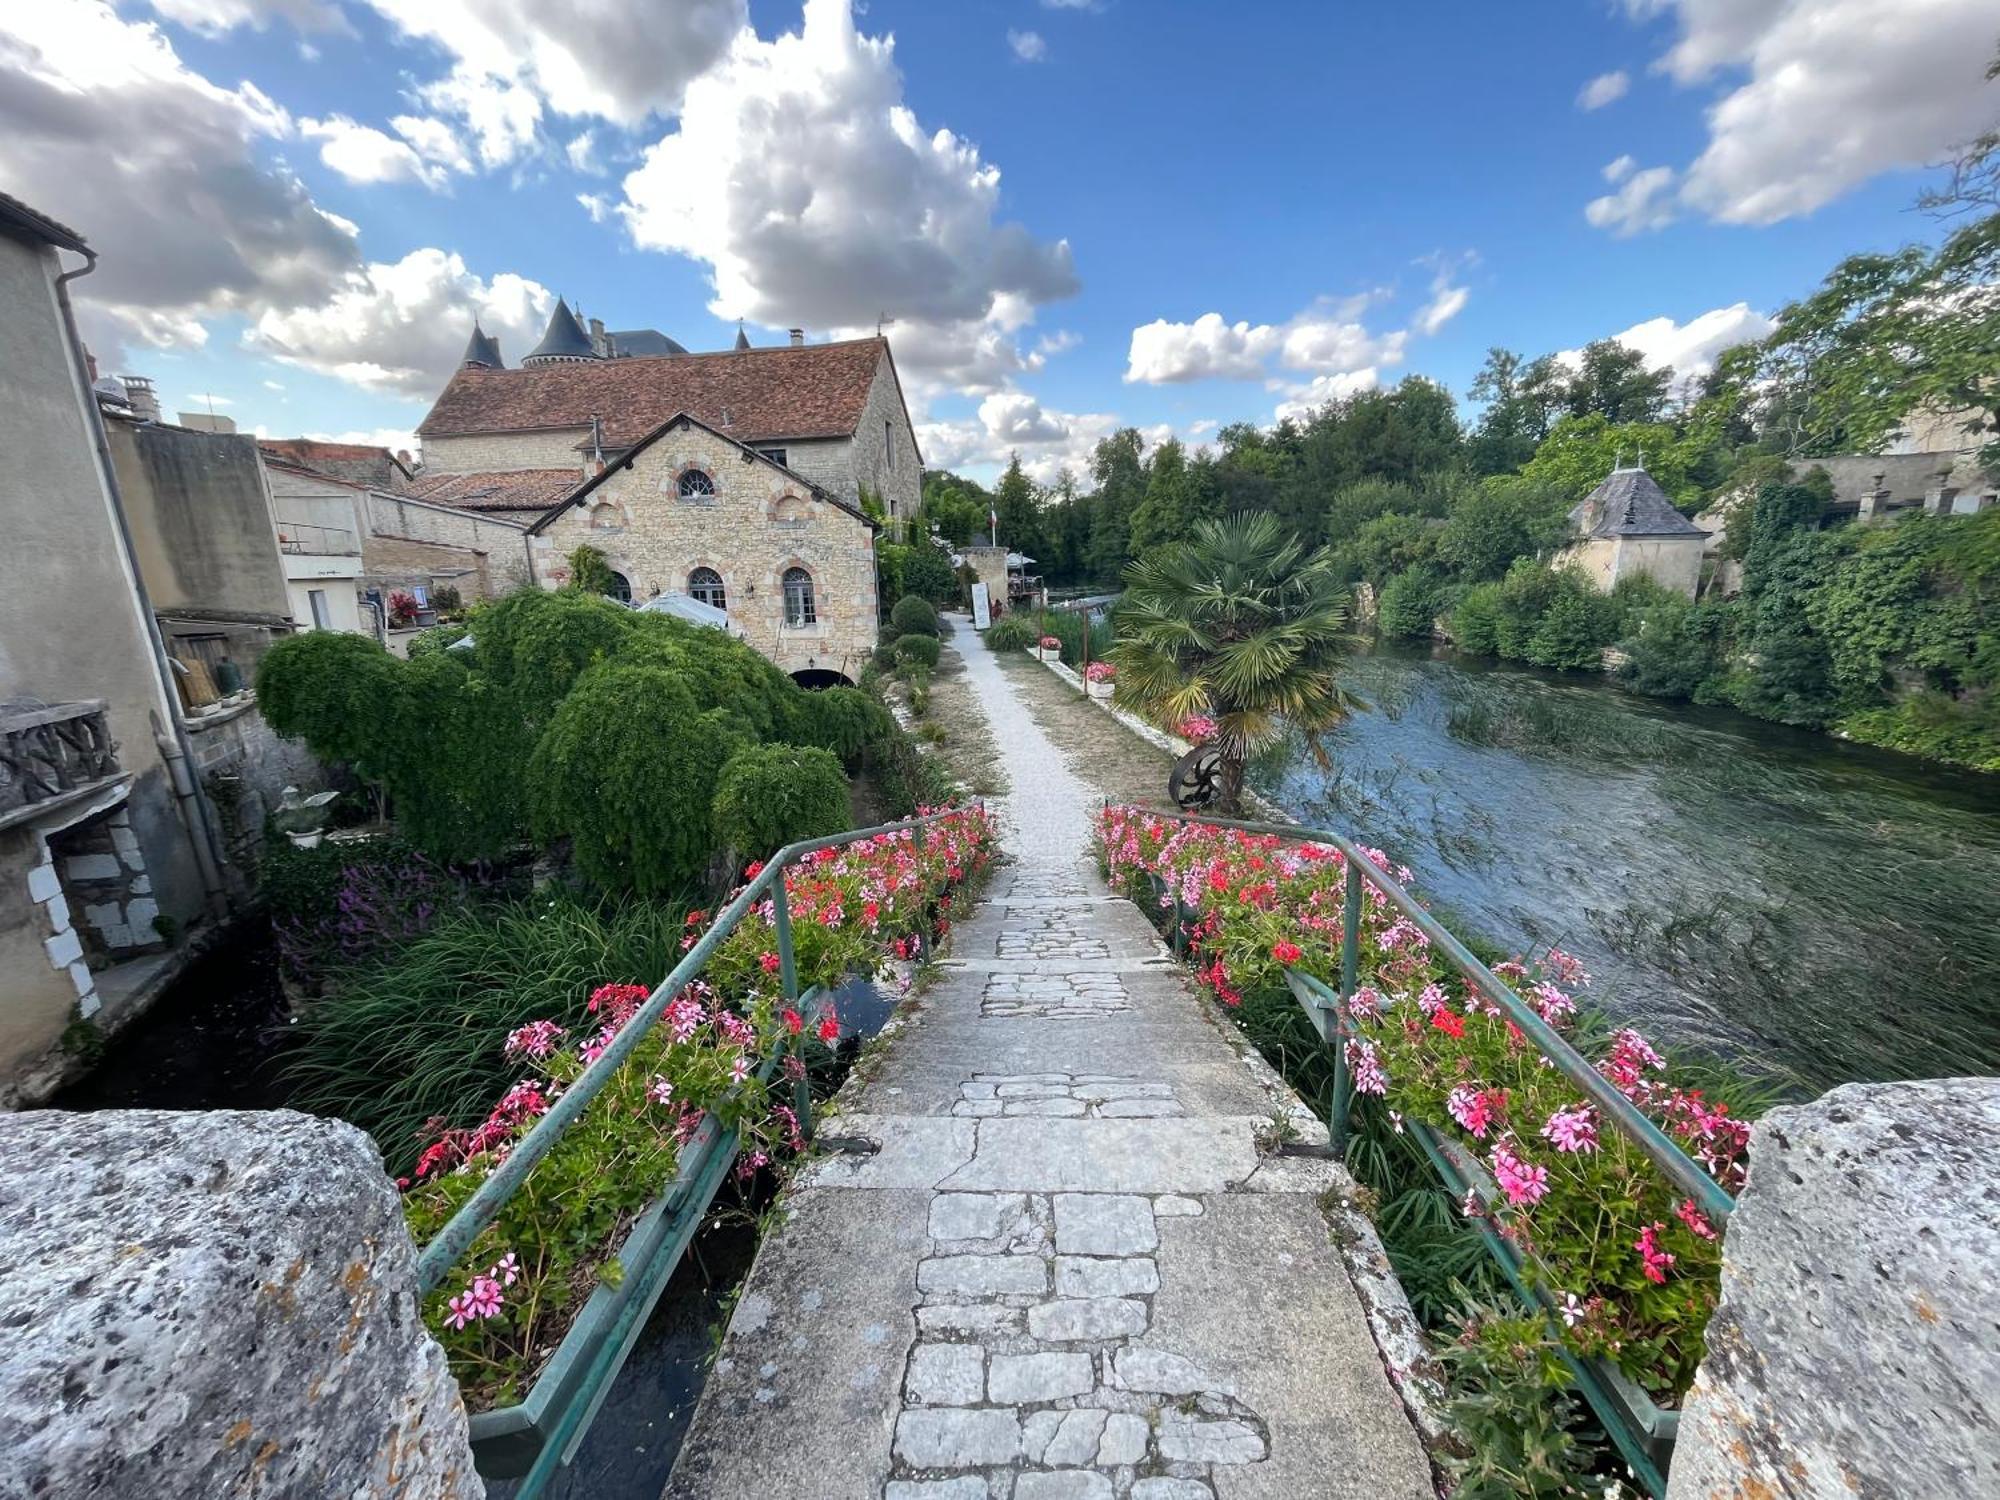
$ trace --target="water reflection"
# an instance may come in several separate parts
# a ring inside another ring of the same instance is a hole
[[[1555,944],[1580,953],[1599,977],[1595,993],[1612,1012],[1647,1022],[1669,1038],[1777,1061],[1813,1090],[1844,1081],[2000,1071],[2000,778],[1963,773],[1714,710],[1655,703],[1597,681],[1385,648],[1355,661],[1348,684],[1371,705],[1334,736],[1331,772],[1298,755],[1277,755],[1258,769],[1261,787],[1296,816],[1351,829],[1413,867],[1422,888],[1491,939],[1525,949]]]

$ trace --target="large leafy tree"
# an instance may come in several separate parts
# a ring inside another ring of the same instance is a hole
[[[1672,369],[1648,370],[1643,354],[1611,338],[1588,343],[1577,358],[1577,364],[1563,386],[1562,401],[1572,417],[1600,416],[1612,424],[1657,423],[1665,413]]]
[[[1330,551],[1322,547],[1309,552],[1268,514],[1199,521],[1188,541],[1160,549],[1126,569],[1127,591],[1117,616],[1118,638],[1112,652],[1121,696],[1167,724],[1205,713],[1216,721],[1223,766],[1220,809],[1226,815],[1239,811],[1247,758],[1290,730],[1299,733],[1322,765],[1328,758],[1322,738],[1356,703],[1338,684],[1337,672],[1354,639],[1348,634],[1349,594]]]

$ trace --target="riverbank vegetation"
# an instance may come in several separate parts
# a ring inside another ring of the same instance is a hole
[[[1037,487],[1015,460],[992,490],[945,471],[925,476],[925,518],[956,544],[984,530],[989,506],[1008,545],[1032,555],[1048,583],[1115,586],[1133,561],[1192,536],[1200,522],[1242,514],[1265,515],[1307,547],[1326,545],[1343,580],[1373,591],[1380,631],[1393,637],[1449,636],[1464,650],[1561,669],[1596,669],[1608,647],[1632,657],[1622,677],[1639,692],[1706,703],[1979,769],[2000,770],[2000,514],[1913,516],[1822,531],[1828,492],[1813,463],[1840,454],[1883,452],[1914,423],[1929,424],[2000,472],[2000,402],[1992,376],[2000,338],[2000,212],[1975,194],[1926,204],[1969,213],[1939,244],[1849,257],[1817,289],[1779,311],[1770,336],[1726,351],[1712,369],[1673,371],[1612,340],[1534,358],[1496,347],[1471,385],[1469,422],[1445,388],[1418,376],[1264,426],[1235,422],[1192,454],[1172,438],[1149,448],[1133,428],[1102,439],[1083,473]],[[1722,554],[1698,603],[1634,582],[1607,597],[1554,564],[1568,532],[1568,512],[1619,463],[1641,461],[1684,514],[1727,515]],[[1990,181],[1997,149],[1990,138],[1971,146],[1954,182]]]

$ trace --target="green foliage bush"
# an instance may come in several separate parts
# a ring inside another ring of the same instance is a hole
[[[588,544],[581,544],[572,550],[567,559],[570,575],[568,586],[570,590],[593,596],[609,596],[616,586],[614,573],[604,555],[598,548]]]
[[[1503,589],[1499,582],[1476,584],[1461,595],[1450,616],[1450,629],[1454,641],[1461,650],[1482,655],[1499,655],[1498,628]]]
[[[585,670],[615,655],[628,641],[642,616],[596,594],[523,587],[475,611],[471,620],[478,670],[497,687],[512,695],[530,724],[541,724]]]
[[[906,595],[896,603],[891,612],[890,619],[894,634],[900,638],[915,634],[936,637],[941,633],[937,611],[924,598],[914,595]]]
[[[663,667],[610,664],[589,672],[563,701],[527,766],[530,803],[537,835],[544,840],[568,838],[578,869],[602,890],[661,896],[700,879],[711,855],[711,805],[722,766],[753,739],[736,716],[724,709],[701,709],[685,683]]]
[[[381,774],[373,756],[383,701],[393,698],[399,664],[381,645],[361,635],[315,630],[277,641],[258,663],[256,689],[259,708],[266,721],[282,736],[305,739],[322,759],[350,764],[364,777]]]
[[[718,845],[746,859],[764,859],[788,843],[842,831],[854,826],[848,786],[839,758],[827,749],[781,745],[762,745],[739,751],[724,765],[713,796],[714,827]]]
[[[955,601],[959,594],[958,582],[951,564],[948,552],[925,538],[911,545],[903,564],[902,588],[906,595],[922,598],[940,606]]]
[[[802,694],[788,739],[795,744],[816,746],[833,752],[849,768],[857,766],[871,749],[883,743],[894,729],[894,720],[880,701],[864,690],[838,686]]]
[[[1382,587],[1378,600],[1377,626],[1382,635],[1399,639],[1427,637],[1431,635],[1439,604],[1440,579],[1426,567],[1413,567],[1395,575]]]
[[[994,651],[1017,651],[1033,646],[1040,637],[1041,632],[1033,615],[1027,612],[1015,611],[1004,615],[992,623],[984,637],[987,646]]]
[[[927,668],[935,668],[939,661],[941,652],[940,641],[933,635],[913,633],[903,635],[896,640],[893,648],[899,663],[916,665]]]

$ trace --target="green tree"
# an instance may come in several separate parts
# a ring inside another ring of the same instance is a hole
[[[1011,455],[1009,464],[993,493],[993,506],[999,529],[998,540],[1000,545],[1037,557],[1043,545],[1039,499],[1036,488],[1023,470],[1017,453]]]
[[[903,560],[902,583],[905,596],[920,598],[934,605],[943,605],[955,600],[958,592],[956,577],[946,550],[923,537],[910,545]]]
[[[923,475],[918,534],[933,529],[953,547],[964,547],[987,528],[989,495],[976,481],[963,478],[946,470],[931,470]]]
[[[1080,569],[1088,578],[1107,580],[1115,578],[1132,555],[1130,517],[1144,496],[1146,477],[1142,456],[1143,441],[1136,429],[1124,428],[1097,443],[1091,462],[1094,491],[1090,499],[1090,525]]]
[[[1463,487],[1454,497],[1451,511],[1436,541],[1437,560],[1466,580],[1476,581],[1500,578],[1515,558],[1532,553],[1535,543],[1532,521],[1520,487],[1480,484]]]
[[[1586,345],[1563,386],[1563,405],[1572,417],[1599,416],[1612,425],[1659,423],[1665,413],[1672,369],[1648,370],[1643,354],[1613,339],[1602,339]]]
[[[1350,646],[1348,593],[1326,548],[1308,552],[1268,514],[1198,522],[1189,541],[1160,549],[1126,569],[1127,591],[1117,617],[1117,640],[1111,654],[1118,668],[1121,695],[1159,721],[1172,724],[1202,712],[1215,717],[1223,765],[1220,810],[1226,814],[1239,810],[1246,759],[1290,730],[1298,733],[1322,765],[1329,759],[1321,738],[1354,704],[1336,677]]]
[[[1699,505],[1702,491],[1690,475],[1696,453],[1672,426],[1662,423],[1615,423],[1601,414],[1562,417],[1521,472],[1523,477],[1546,485],[1568,496],[1571,504],[1581,501],[1621,463],[1630,465],[1640,461],[1668,495],[1685,511]]]
[[[1485,404],[1468,446],[1468,458],[1475,472],[1483,474],[1511,473],[1529,460],[1563,407],[1564,374],[1551,355],[1529,362],[1513,351],[1493,346],[1470,388],[1471,399]]]
[[[589,595],[611,595],[616,587],[616,577],[604,555],[598,548],[587,543],[579,545],[570,552],[567,561],[570,575],[567,587]]]
[[[1185,540],[1201,516],[1203,499],[1197,477],[1187,462],[1184,449],[1177,439],[1169,438],[1156,449],[1149,461],[1145,493],[1132,512],[1130,523],[1131,546],[1136,554],[1143,555],[1157,546]]]
[[[1381,515],[1360,526],[1349,543],[1335,551],[1345,570],[1379,587],[1394,575],[1430,562],[1439,549],[1439,527],[1434,520],[1418,515],[1394,512]]]
[[[840,832],[853,826],[848,783],[838,757],[826,749],[765,744],[741,750],[724,765],[717,782],[712,807],[717,846],[745,859],[764,859],[789,843]]]
[[[1424,638],[1431,636],[1441,601],[1441,579],[1427,567],[1410,567],[1394,576],[1382,587],[1377,606],[1377,623],[1381,635],[1401,639]]]

